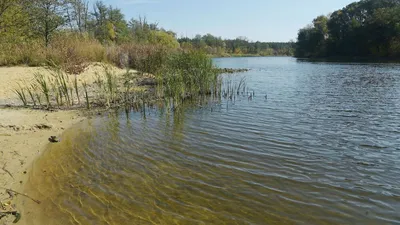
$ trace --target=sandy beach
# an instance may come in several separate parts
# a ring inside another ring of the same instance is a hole
[[[43,68],[17,67],[2,67],[0,70],[0,201],[4,204],[0,212],[9,210],[10,205],[19,211],[21,207],[17,203],[22,196],[18,195],[12,199],[5,189],[11,189],[19,192],[23,192],[23,187],[28,175],[28,171],[34,160],[41,155],[47,145],[51,144],[48,139],[51,136],[59,136],[67,129],[73,125],[85,119],[83,113],[78,110],[57,110],[53,111],[39,110],[17,107],[21,104],[13,90],[17,87],[18,83],[24,84],[29,82],[34,79],[34,74],[38,72],[45,74],[49,73]],[[88,67],[86,71],[79,76],[79,80],[84,80],[90,84],[94,82],[96,72],[102,72],[103,66],[97,64]],[[9,216],[0,220],[1,225],[11,224],[15,217]],[[114,68],[118,74],[125,71]],[[27,224],[23,220],[18,224]]]

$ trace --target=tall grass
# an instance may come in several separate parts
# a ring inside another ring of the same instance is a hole
[[[58,32],[52,39],[49,45],[47,48],[41,40],[33,40],[16,42],[8,40],[3,40],[0,36],[0,66],[26,65],[31,66],[43,66],[48,64],[48,62],[53,62],[60,66],[67,72],[73,74],[78,74],[82,72],[90,62],[104,62],[106,59],[106,47],[95,39],[86,34],[81,34],[70,32]]]
[[[79,106],[80,104],[80,99],[79,95],[78,82],[77,75],[75,75],[74,78],[74,82],[73,86],[74,84],[75,93],[77,97]],[[72,92],[71,95],[72,97]]]
[[[102,44],[95,39],[90,37],[89,35],[85,35],[69,32],[62,32],[53,37],[51,42],[46,52],[46,57],[47,61],[51,61],[58,65],[66,72],[70,74],[78,74],[84,71],[87,65],[91,62],[101,62],[105,61],[105,57],[106,49]]]
[[[70,84],[71,82],[68,75],[60,70],[60,69],[55,68],[51,73],[53,77],[55,82],[53,83],[54,87],[54,88],[58,90],[58,96],[60,100],[60,104],[58,105],[63,105],[63,97],[67,106],[69,106],[73,105],[73,97],[70,91],[71,87]]]
[[[20,85],[22,84],[18,84],[18,89],[17,87],[14,91],[22,102],[24,106],[27,106],[28,103],[26,98],[25,89]]]
[[[89,111],[90,107],[89,97],[88,90],[88,86],[86,82],[84,82],[86,81],[82,82],[82,84],[84,91],[84,95],[86,102],[86,107]]]
[[[18,65],[39,66],[44,65],[46,61],[46,52],[45,50],[39,41],[31,41],[27,42],[23,41],[17,43],[7,40],[0,40],[0,66],[13,66]]]
[[[113,103],[114,103],[117,91],[117,85],[116,76],[112,70],[110,68],[106,67],[105,70],[105,76],[106,82],[104,88],[105,86],[106,99],[106,103],[108,107],[110,107],[112,102]]]
[[[34,106],[36,106],[35,92],[34,94],[36,87],[35,89],[35,85],[31,84],[33,85],[29,86],[26,88],[31,99]]]
[[[118,46],[112,46],[108,47],[107,52],[107,59],[112,63],[122,68],[126,68],[127,67],[135,69],[143,73],[148,73],[155,74],[166,62],[169,54],[174,51],[159,45],[152,45],[138,44],[132,43],[134,44],[125,44]]]
[[[159,91],[163,91],[164,98],[172,98],[175,106],[187,98],[192,98],[197,97],[200,95],[209,95],[216,91],[218,84],[218,75],[214,67],[211,59],[204,53],[197,51],[189,51],[187,52],[177,52],[170,55],[162,69],[157,73],[158,89]]]
[[[33,76],[35,76],[35,81],[37,82],[39,89],[44,96],[47,104],[47,107],[49,107],[51,106],[50,97],[50,88],[48,79],[42,74],[41,73],[37,73]]]
[[[187,51],[167,50],[153,46],[133,46],[133,45],[117,54],[127,54],[127,70],[126,74],[122,76],[118,76],[112,68],[107,66],[104,67],[104,73],[96,73],[95,84],[89,91],[89,84],[84,81],[79,86],[77,75],[71,79],[69,74],[65,72],[62,66],[58,66],[56,62],[49,61],[48,64],[52,66],[49,77],[39,73],[35,74],[34,82],[30,88],[26,89],[22,88],[18,89],[18,95],[25,106],[29,103],[26,100],[25,91],[28,91],[30,97],[35,106],[38,101],[41,106],[41,100],[44,96],[47,108],[51,107],[53,102],[58,107],[79,107],[81,104],[81,92],[85,101],[86,108],[91,108],[91,104],[88,99],[92,100],[92,105],[100,106],[104,106],[108,108],[118,107],[121,105],[132,105],[138,102],[143,106],[147,104],[149,98],[165,99],[172,108],[178,107],[185,99],[191,99],[207,95],[216,95],[221,92],[221,81],[211,59],[204,53],[196,51]],[[150,94],[141,90],[133,88],[138,79],[144,79],[156,79],[155,95]],[[134,75],[128,69],[132,66],[136,66],[141,69],[140,72]],[[75,95],[79,104],[75,105]],[[235,90],[242,88],[239,85]],[[79,91],[81,88],[83,92]]]

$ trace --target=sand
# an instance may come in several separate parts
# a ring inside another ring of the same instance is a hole
[[[15,67],[0,67],[0,201],[7,204],[9,196],[4,189],[12,189],[16,191],[23,192],[23,188],[24,184],[27,179],[27,171],[44,150],[48,144],[51,144],[48,139],[51,136],[57,136],[61,135],[63,131],[69,128],[73,125],[85,119],[81,111],[75,110],[65,110],[53,111],[37,110],[15,107],[21,104],[13,90],[18,86],[17,83],[28,84],[34,79],[34,73],[39,72],[47,74],[49,73],[43,68]],[[100,72],[104,70],[101,64],[92,64],[84,73],[79,76],[79,80],[84,80],[90,84],[94,81],[96,72]],[[14,217],[9,217],[0,220],[0,225],[5,224],[11,224]],[[11,204],[15,204],[21,196],[19,195],[11,201]],[[116,73],[120,74],[125,71],[115,68]],[[17,210],[20,207],[16,205]]]

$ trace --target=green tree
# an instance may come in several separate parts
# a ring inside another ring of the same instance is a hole
[[[96,38],[103,43],[114,42],[121,43],[129,40],[129,34],[128,25],[124,18],[124,16],[121,12],[121,10],[117,8],[113,8],[112,6],[106,6],[102,1],[97,1],[95,4],[93,14],[92,12],[93,19],[89,23],[90,29]]]
[[[89,2],[86,0],[66,0],[67,5],[66,10],[67,15],[68,23],[71,29],[72,30],[76,30],[81,33],[86,32],[88,28],[89,14]]]
[[[42,38],[43,38],[45,45],[48,46],[50,41],[51,37],[57,29],[64,25],[66,21],[65,18],[65,2],[60,0],[33,0],[30,6],[29,11],[30,11],[33,23],[32,25],[33,33]]]
[[[173,35],[163,31],[152,31],[150,32],[149,43],[152,44],[157,44],[170,48],[177,48],[179,47],[179,43],[178,42]]]
[[[400,0],[360,0],[362,1],[352,3],[340,10],[335,11],[328,17],[321,16],[315,19],[312,26],[301,29],[298,34],[298,40],[296,44],[296,56],[301,57],[323,57],[327,56],[354,57],[392,57],[398,55],[399,32],[400,16]]]

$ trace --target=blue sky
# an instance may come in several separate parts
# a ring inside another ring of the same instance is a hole
[[[198,34],[204,34],[208,33],[225,38],[235,38],[239,36],[246,36],[249,40],[256,41],[284,41],[295,40],[299,29],[310,23],[317,16],[323,14],[327,14],[343,7],[356,0],[104,0],[105,4],[110,4],[121,9],[126,16],[126,19],[136,18],[140,15],[146,17],[148,21],[157,22],[164,28],[175,31],[180,36],[185,36],[192,37]]]

